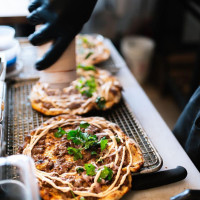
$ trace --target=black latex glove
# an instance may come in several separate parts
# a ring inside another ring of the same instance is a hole
[[[62,54],[74,38],[80,31],[85,23],[89,19],[97,1],[98,0],[32,0],[28,8],[31,13],[27,18],[34,25],[43,24],[43,26],[38,30],[28,37],[30,41],[33,45],[40,45],[45,43],[53,39],[53,43],[50,48],[45,54],[36,64],[36,68],[39,70],[43,70],[47,68],[57,61]]]
[[[175,125],[173,132],[176,137],[187,153],[198,169],[200,172],[200,158],[199,160],[200,154],[200,87],[199,87],[192,96],[183,111]]]

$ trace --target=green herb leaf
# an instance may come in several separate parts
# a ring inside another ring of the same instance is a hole
[[[86,174],[89,176],[94,176],[96,174],[95,170],[95,166],[91,164],[86,164],[84,165],[86,170]]]
[[[98,142],[93,140],[91,141],[87,141],[84,146],[84,147],[86,150],[91,148],[92,147],[99,145],[98,144]]]
[[[93,77],[92,75],[90,79],[86,80],[85,85],[86,86],[90,87],[92,89],[96,89],[96,84],[94,76]]]
[[[96,90],[96,84],[94,76],[90,76],[92,77],[89,79],[85,79],[87,78],[81,77],[78,81],[78,82],[76,86],[76,89],[83,95],[88,96],[86,97],[91,97]]]
[[[92,141],[90,140],[94,141],[97,141],[98,140],[96,135],[89,135],[88,138],[88,140]]]
[[[102,170],[100,175],[98,179],[98,182],[101,182],[101,178],[102,179],[110,181],[111,180],[113,175],[113,171],[109,168],[105,166],[104,165],[104,169]]]
[[[89,134],[85,133],[80,132],[79,135],[79,136],[83,141],[84,142],[88,140],[88,135]]]
[[[76,197],[73,191],[71,190],[70,190],[73,197],[73,198],[77,198]]]
[[[108,140],[103,138],[100,140],[101,151],[103,151],[107,146]]]
[[[88,39],[86,37],[82,37],[82,41],[85,43],[89,43]]]
[[[89,135],[86,133],[81,132],[81,131],[80,127],[79,129],[69,131],[67,134],[67,138],[68,140],[72,140],[73,143],[77,145],[81,145],[86,149],[88,149],[92,147],[93,146],[98,145],[98,140],[96,135]],[[83,122],[79,125],[82,127],[88,127],[89,124],[87,122]]]
[[[92,93],[91,90],[84,90],[82,93],[82,95],[84,95],[88,97],[88,98],[91,97],[92,97]]]
[[[77,173],[80,173],[84,171],[84,168],[83,167],[79,167],[77,168],[76,169]]]
[[[87,122],[83,121],[79,123],[81,124],[80,125],[79,124],[80,128],[86,128],[91,125]]]
[[[98,108],[102,110],[105,106],[106,101],[104,97],[97,97],[95,103],[96,101],[96,105],[97,103]]]
[[[82,45],[83,42],[86,45],[87,48],[92,48],[94,45],[91,41],[89,41],[87,37],[80,37],[80,39],[79,40],[81,40],[81,42],[78,43],[79,44],[79,46]],[[80,44],[79,43],[80,43]]]
[[[79,92],[84,86],[84,84],[86,80],[84,77],[80,77],[78,80],[76,87],[77,90],[78,88]]]
[[[67,133],[67,138],[68,140],[72,140],[73,143],[77,145],[84,143],[83,142],[80,137],[81,132],[82,133],[80,129],[75,129],[77,130],[72,130]]]
[[[78,129],[76,130],[71,130],[68,132],[67,133],[67,139],[70,140],[77,136],[78,132],[79,132]]]
[[[83,143],[83,141],[81,139],[77,138],[73,138],[72,141],[74,144],[79,145]]]
[[[117,136],[115,138],[117,142],[118,143],[122,142],[121,141]]]
[[[72,155],[74,155],[74,159],[75,161],[79,159],[82,159],[83,157],[83,155],[81,153],[81,149],[74,148],[72,147],[68,147],[67,149],[69,154]]]
[[[92,155],[97,155],[97,152],[96,151],[92,151],[91,154]]]
[[[85,198],[84,197],[80,197],[80,200],[85,200]]]
[[[88,59],[93,53],[94,52],[89,52],[85,57],[85,59]]]
[[[89,149],[93,147],[99,146],[100,144],[98,141],[98,139],[96,135],[88,135],[86,141],[85,139],[84,147],[86,150]]]
[[[82,69],[86,71],[91,71],[89,70],[95,71],[96,70],[94,65],[85,65],[79,64],[78,66],[77,64],[77,69]]]
[[[54,136],[58,138],[62,137],[65,133],[66,134],[68,133],[60,127],[58,127],[58,131],[54,133]]]

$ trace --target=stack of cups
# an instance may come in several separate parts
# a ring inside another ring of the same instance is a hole
[[[6,61],[7,71],[11,71],[15,69],[15,66],[20,49],[19,42],[14,38],[15,34],[15,30],[11,27],[7,26],[0,26],[0,54],[4,54]]]

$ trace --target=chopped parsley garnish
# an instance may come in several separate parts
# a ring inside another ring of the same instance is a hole
[[[96,151],[92,151],[91,154],[92,155],[97,155],[97,152]]]
[[[96,70],[94,65],[85,65],[79,64],[78,66],[77,64],[77,69],[82,69],[86,71],[91,71],[89,70],[95,71]]]
[[[86,81],[84,87],[89,87],[89,89],[91,89],[93,91],[97,90],[96,89],[96,84],[94,76],[91,76],[91,78],[87,80]]]
[[[105,166],[104,165],[104,169],[102,170],[100,175],[98,179],[98,182],[101,182],[102,179],[110,181],[111,180],[113,175],[113,171],[109,168]]]
[[[98,139],[96,135],[89,135],[86,142],[85,141],[84,147],[85,149],[89,149],[90,148],[98,145]]]
[[[82,93],[82,95],[84,95],[88,97],[92,97],[92,93],[94,93],[90,91],[92,90],[84,90]]]
[[[82,37],[84,36],[80,37],[81,42],[79,42],[81,46],[82,42],[83,43],[88,47],[86,48],[93,48],[94,47],[94,43],[93,43],[86,37]]]
[[[96,105],[97,103],[98,108],[102,110],[105,106],[106,101],[104,97],[97,97],[95,103],[96,101]]]
[[[84,146],[84,147],[86,150],[91,148],[92,147],[96,146],[97,145],[98,145],[96,141],[87,141],[85,145]]]
[[[82,37],[82,41],[87,44],[89,43],[88,39],[86,37]]]
[[[93,53],[94,52],[89,52],[85,57],[85,59],[88,59]]]
[[[70,140],[72,140],[78,137],[80,137],[80,139],[85,139],[87,137],[87,133],[82,133],[80,129],[81,128],[86,128],[90,126],[91,125],[87,122],[82,121],[79,126],[79,128],[75,130],[71,130],[67,132],[60,127],[58,127],[58,131],[54,133],[54,136],[59,138],[60,137],[64,136],[62,135],[67,135],[67,139]]]
[[[95,145],[97,145],[98,140],[96,135],[90,135],[86,133],[82,132],[78,129],[73,131],[68,132],[67,138],[68,140],[72,140],[73,143],[77,145],[81,145],[84,147],[82,148],[88,149]]]
[[[68,147],[67,149],[69,154],[72,155],[74,155],[74,159],[75,161],[79,159],[82,159],[83,157],[83,155],[81,153],[81,149],[74,148],[72,147]]]
[[[76,169],[77,173],[81,173],[81,172],[85,171],[83,167],[79,167],[77,168]]]
[[[88,138],[88,140],[98,141],[97,136],[95,135],[89,135]]]
[[[103,151],[107,146],[108,141],[109,140],[105,139],[105,137],[100,140],[101,151]]]
[[[122,141],[116,136],[115,138],[117,143],[120,143]]]
[[[90,79],[86,79],[83,77],[82,77],[78,80],[78,84],[76,85],[76,89],[83,95],[87,96],[88,97],[92,97],[93,94],[96,90],[96,84],[94,76],[91,76]]]
[[[79,135],[79,136],[84,143],[87,139],[88,137],[88,134],[84,132],[80,132]]]
[[[82,159],[83,157],[82,153],[81,155],[81,150],[85,149],[86,150],[91,150],[91,155],[97,155],[97,153],[94,148],[96,148],[101,147],[101,151],[102,151],[107,147],[108,139],[106,139],[106,137],[101,138],[101,140],[99,141],[96,135],[89,134],[86,132],[82,132],[83,130],[81,129],[85,129],[89,127],[90,125],[88,122],[82,121],[79,126],[76,130],[71,130],[67,132],[60,127],[59,127],[57,132],[55,133],[54,134],[55,137],[63,137],[61,136],[66,135],[67,140],[71,140],[75,145],[80,145],[81,147],[80,149],[78,148],[69,147],[67,148],[68,152],[70,155],[74,155],[74,160]]]
[[[91,164],[86,164],[84,165],[86,170],[86,174],[89,176],[94,176],[96,174],[95,170],[95,166]]]
[[[99,145],[101,146],[101,150],[104,150],[106,148],[108,140],[104,138],[102,138],[99,142],[96,135],[92,135],[81,131],[80,127],[82,128],[86,128],[91,125],[90,124],[86,122],[81,122],[79,128],[75,130],[71,130],[67,132],[63,130],[63,129],[59,127],[58,130],[58,132],[62,132],[62,134],[54,134],[55,137],[62,137],[65,133],[68,140],[72,140],[73,143],[77,145],[83,145],[81,146],[85,149],[88,149],[92,147],[99,146]]]
[[[90,125],[88,122],[82,121],[80,124],[80,128],[88,128]]]
[[[76,197],[73,191],[71,190],[70,190],[73,197],[73,198],[77,198]]]
[[[76,89],[80,90],[81,89],[86,85],[84,85],[86,81],[87,80],[83,77],[80,77],[78,80],[78,82],[76,86]]]
[[[72,130],[68,132],[67,133],[67,138],[68,140],[72,140],[73,143],[77,145],[83,144],[82,143],[82,139],[81,141],[80,134],[83,133],[79,130],[81,129],[75,129],[77,130]]]
[[[58,138],[64,136],[62,135],[66,134],[66,131],[64,130],[60,127],[58,127],[58,131],[54,133],[54,136]]]

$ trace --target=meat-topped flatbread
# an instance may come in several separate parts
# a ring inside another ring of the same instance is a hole
[[[106,60],[110,57],[110,51],[105,45],[103,39],[103,37],[99,35],[93,35],[81,34],[76,37],[76,58],[77,64],[83,64],[87,65],[96,64]]]
[[[42,83],[38,82],[33,87],[30,96],[30,100],[33,108],[38,111],[46,115],[72,114],[78,114],[80,115],[88,112],[93,109],[98,109],[105,110],[111,108],[112,106],[120,101],[122,88],[118,80],[107,71],[96,68],[93,66],[78,65],[77,74],[80,76],[67,87],[62,89],[55,88],[51,88],[48,83]]]
[[[70,199],[74,198],[83,200],[96,199],[106,200],[109,199],[116,200],[121,198],[131,187],[131,172],[137,172],[143,164],[143,159],[142,154],[139,148],[131,138],[127,137],[117,125],[99,117],[91,117],[85,118],[77,116],[67,115],[61,115],[50,119],[36,129],[26,138],[26,142],[22,150],[22,154],[33,157],[36,168],[36,175],[39,181],[40,191],[41,197],[45,200]]]

